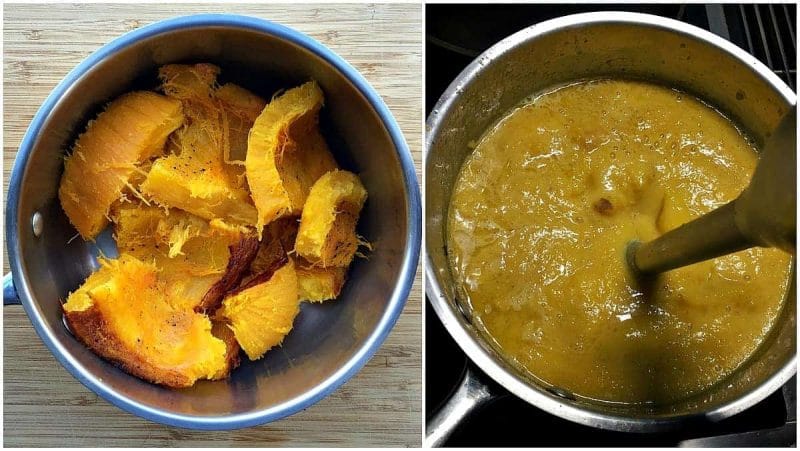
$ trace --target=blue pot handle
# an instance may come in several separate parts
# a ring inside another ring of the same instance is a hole
[[[3,283],[3,297],[4,305],[21,305],[21,302],[19,298],[16,290],[14,286],[12,275],[11,273],[4,274]]]

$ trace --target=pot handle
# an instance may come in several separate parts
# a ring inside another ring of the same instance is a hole
[[[425,447],[441,447],[464,419],[496,397],[489,385],[483,382],[481,376],[472,366],[471,362],[468,362],[462,379],[454,392],[426,424]]]
[[[3,297],[4,305],[20,305],[21,303],[14,285],[12,276],[11,272],[4,275],[3,282]]]

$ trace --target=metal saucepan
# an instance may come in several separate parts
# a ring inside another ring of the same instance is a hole
[[[123,409],[153,421],[195,429],[231,429],[267,423],[311,406],[353,376],[382,344],[403,309],[416,272],[421,234],[421,202],[413,161],[398,125],[376,92],[354,68],[324,46],[297,31],[260,19],[233,15],[199,15],[166,20],[132,31],[98,50],[66,76],[42,105],[23,139],[12,171],[6,211],[6,239],[12,273],[4,278],[4,303],[21,303],[40,337],[62,365],[94,392]],[[327,96],[321,123],[340,165],[359,174],[370,195],[359,222],[359,233],[375,244],[368,260],[355,261],[344,290],[338,301],[314,305],[306,303],[281,349],[256,362],[244,362],[226,381],[202,381],[190,389],[172,390],[133,378],[95,355],[70,335],[62,323],[61,302],[96,268],[99,249],[112,256],[115,250],[109,234],[103,235],[94,244],[73,238],[76,234],[59,205],[57,194],[64,154],[90,118],[108,101],[132,88],[155,88],[157,66],[178,62],[209,62],[222,66],[222,77],[251,89],[268,98],[278,89],[294,86],[315,78]]]
[[[572,15],[534,25],[504,39],[479,56],[452,83],[440,99],[427,120],[425,148],[426,244],[426,293],[441,321],[474,365],[509,392],[547,412],[584,425],[611,430],[644,432],[658,431],[727,418],[750,407],[781,387],[796,371],[796,284],[793,276],[789,295],[775,328],[759,351],[728,379],[705,392],[670,405],[656,407],[644,405],[613,405],[583,401],[565,390],[528,378],[512,368],[492,346],[483,341],[471,322],[469,310],[459,305],[446,254],[446,220],[451,191],[462,163],[470,152],[469,142],[478,139],[486,129],[513,106],[538,91],[581,79],[612,76],[650,80],[690,92],[714,105],[742,126],[760,145],[796,101],[796,95],[762,63],[729,42],[693,26],[652,15],[618,12],[605,12]],[[427,425],[426,445],[440,446],[463,418],[490,399],[499,391],[473,368],[468,368],[457,390]]]

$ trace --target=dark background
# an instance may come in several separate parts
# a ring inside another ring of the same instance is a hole
[[[779,5],[612,5],[426,5],[426,112],[429,113],[450,82],[478,55],[506,36],[535,23],[570,14],[594,11],[626,11],[650,13],[682,21],[713,32],[751,53],[773,70],[794,90],[796,85],[796,8],[795,4]],[[796,418],[796,408],[787,406],[783,392],[778,391],[759,404],[740,414],[712,426],[663,434],[636,434],[605,431],[578,425],[546,413],[511,395],[504,396],[479,411],[464,422],[448,441],[447,446],[673,446],[686,439],[761,430],[779,427]],[[467,363],[466,357],[441,324],[433,309],[426,302],[426,418],[435,412],[456,386]],[[796,396],[793,388],[786,395],[796,403]],[[793,378],[788,385],[795,388],[797,382]],[[787,437],[787,446],[796,440],[792,437]]]

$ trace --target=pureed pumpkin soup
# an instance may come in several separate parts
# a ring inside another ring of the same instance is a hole
[[[791,268],[791,257],[777,249],[754,248],[671,271],[642,282],[631,275],[625,264],[625,247],[632,240],[648,241],[736,198],[746,186],[756,166],[757,154],[751,142],[723,115],[688,94],[639,81],[597,80],[577,83],[539,95],[517,107],[487,131],[463,165],[455,185],[448,214],[448,254],[459,293],[472,311],[477,328],[511,363],[529,375],[583,397],[619,403],[666,403],[695,394],[724,379],[752,354],[768,334],[782,308]]]

